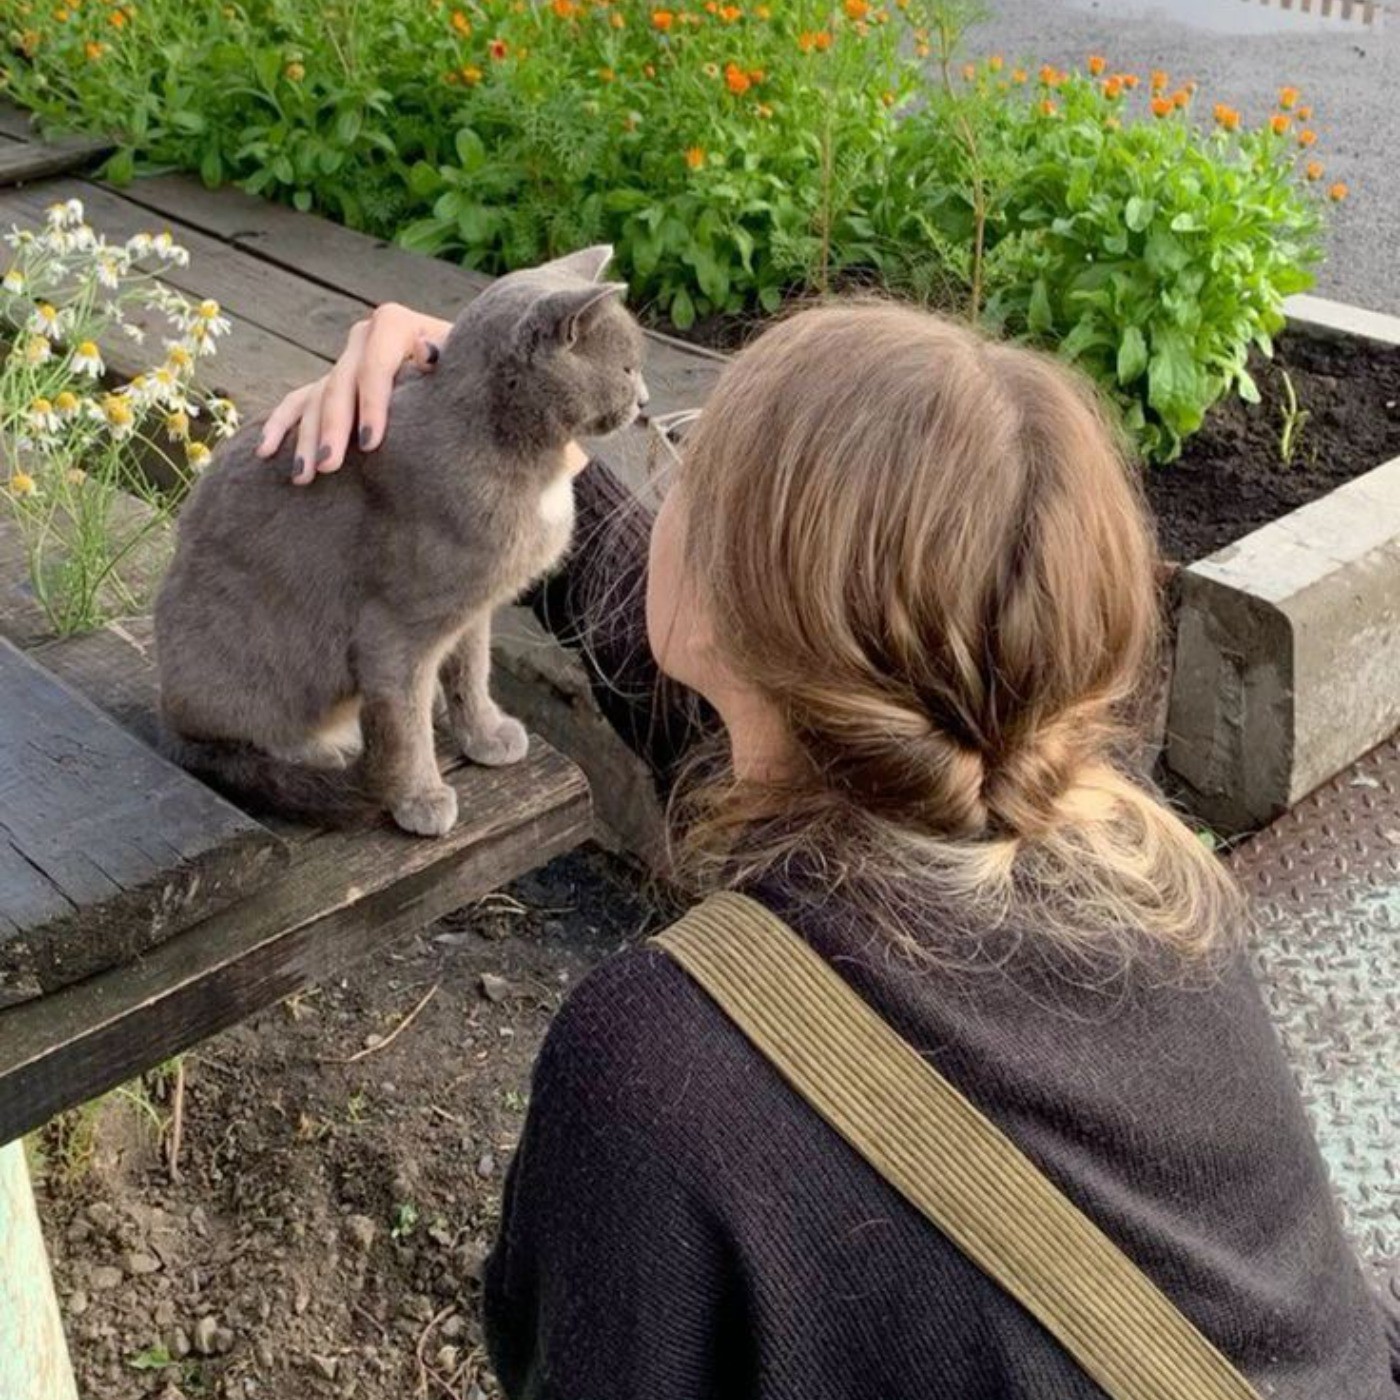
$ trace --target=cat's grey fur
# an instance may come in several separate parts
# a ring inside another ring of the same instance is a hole
[[[255,456],[260,428],[253,424],[223,446],[181,513],[177,550],[155,610],[163,735],[172,756],[228,792],[294,816],[340,824],[370,809],[387,810],[405,831],[439,836],[457,820],[457,794],[442,778],[433,752],[433,707],[440,677],[454,739],[468,758],[492,766],[517,761],[528,749],[525,729],[495,705],[488,689],[490,615],[558,561],[571,537],[574,503],[563,450],[572,438],[603,435],[631,423],[646,403],[640,329],[617,298],[626,286],[599,281],[612,250],[601,246],[498,279],[457,320],[432,374],[407,374],[394,390],[386,435],[374,452],[350,451],[341,469],[304,488],[291,485],[291,445],[273,462]]]

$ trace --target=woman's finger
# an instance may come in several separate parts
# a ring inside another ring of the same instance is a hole
[[[358,444],[362,450],[371,450],[381,443],[386,426],[390,400],[397,375],[405,360],[402,329],[381,318],[373,322],[365,339],[357,376],[358,414]]]
[[[345,349],[327,377],[319,406],[318,438],[315,448],[314,470],[324,473],[333,472],[342,465],[351,437],[356,411],[356,385],[363,368],[370,326],[367,321],[360,321],[352,327]]]
[[[440,354],[440,345],[423,330],[418,330],[411,358],[416,366],[425,372],[429,372],[435,368]]]
[[[313,481],[316,474],[316,458],[321,446],[319,439],[321,392],[308,397],[299,426],[292,479],[294,485],[305,485]]]
[[[322,381],[317,381],[293,391],[286,395],[269,415],[264,425],[256,452],[260,458],[269,458],[276,454],[287,434],[303,417],[307,398],[320,391]]]

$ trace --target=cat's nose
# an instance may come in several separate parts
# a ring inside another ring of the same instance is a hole
[[[638,407],[644,409],[649,402],[649,394],[645,383],[639,377],[637,399]]]

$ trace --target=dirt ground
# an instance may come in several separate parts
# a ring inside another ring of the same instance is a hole
[[[478,1315],[480,1269],[498,1222],[501,1187],[526,1109],[530,1069],[549,1021],[565,995],[595,963],[656,925],[655,904],[637,871],[588,847],[449,917],[403,945],[203,1045],[186,1056],[177,1182],[169,1171],[176,1075],[172,1068],[49,1127],[36,1143],[37,1191],[83,1400],[328,1397],[344,1400],[484,1400],[498,1395],[486,1364]]]

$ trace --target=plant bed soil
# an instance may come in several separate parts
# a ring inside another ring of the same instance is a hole
[[[1274,361],[1259,359],[1250,367],[1261,392],[1261,404],[1249,406],[1236,398],[1216,406],[1177,463],[1147,470],[1146,485],[1164,554],[1182,564],[1202,558],[1400,455],[1400,349],[1286,333],[1277,342]],[[1282,462],[1280,446],[1286,411],[1285,372],[1291,379],[1300,410],[1309,415],[1299,431],[1292,464]]]
[[[1252,406],[1235,397],[1214,406],[1200,432],[1189,440],[1181,458],[1168,466],[1145,468],[1146,489],[1164,556],[1175,565],[1189,563],[1206,556],[1400,454],[1400,349],[1286,331],[1276,342],[1273,360],[1255,355],[1249,368],[1261,392],[1261,403]],[[656,327],[674,336],[727,353],[736,353],[768,324],[764,317],[707,317],[683,333],[665,323]],[[1285,372],[1291,380],[1300,413],[1308,415],[1297,431],[1291,463],[1282,461],[1281,446],[1286,415]]]

